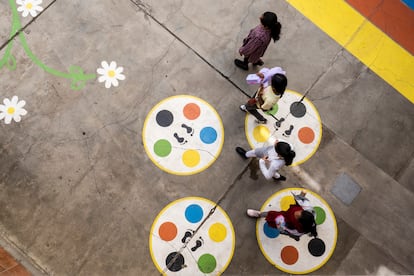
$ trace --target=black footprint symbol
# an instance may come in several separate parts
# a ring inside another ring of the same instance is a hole
[[[183,242],[181,243],[185,243],[188,238],[191,238],[192,234],[193,236],[194,231],[192,230],[187,230],[184,235],[181,241]]]
[[[287,137],[291,135],[289,134],[291,134],[293,129],[294,129],[294,126],[292,125],[290,125],[289,129],[284,132],[283,135],[283,136]]]
[[[282,122],[286,119],[282,118],[281,119],[275,122],[275,127],[277,131],[279,127],[281,127]]]
[[[189,135],[193,136],[194,131],[192,127],[185,125],[187,124],[182,124],[181,127],[185,128],[187,132],[187,134],[191,134]]]
[[[190,251],[194,251],[193,252],[197,250],[197,249],[203,245],[203,241],[202,237],[199,237],[198,241],[197,239],[196,241],[196,245],[190,249],[192,250]]]
[[[181,145],[187,143],[187,142],[183,137],[179,137],[177,133],[174,133],[174,136]]]

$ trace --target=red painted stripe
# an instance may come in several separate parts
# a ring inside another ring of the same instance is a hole
[[[413,55],[414,55],[414,11],[412,10],[399,0],[345,0],[372,23],[375,25],[401,46]]]

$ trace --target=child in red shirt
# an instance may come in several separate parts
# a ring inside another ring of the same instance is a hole
[[[256,210],[250,209],[247,210],[247,214],[252,217],[264,217],[270,227],[277,228],[280,232],[282,234],[288,235],[298,241],[301,235],[308,233],[315,237],[317,236],[316,223],[312,211],[308,206],[306,211],[298,202],[303,202],[307,199],[303,196],[306,194],[302,193],[299,195],[294,195],[296,203],[291,205],[287,211],[275,211],[261,212]]]

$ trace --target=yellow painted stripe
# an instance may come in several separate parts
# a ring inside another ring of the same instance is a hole
[[[286,0],[290,4],[330,36],[373,71],[392,86],[411,102],[414,103],[414,56],[390,38],[383,32],[355,10],[347,3],[342,0]]]

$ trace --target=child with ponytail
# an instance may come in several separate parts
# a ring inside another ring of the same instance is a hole
[[[252,158],[255,157],[259,158],[259,166],[262,173],[267,180],[271,180],[272,179],[278,181],[285,181],[286,177],[277,172],[284,166],[290,166],[295,158],[296,154],[292,146],[288,143],[280,139],[275,141],[274,145],[263,147],[258,148],[248,151],[240,147],[236,147],[236,152],[244,159]]]
[[[280,37],[281,25],[278,21],[277,15],[272,12],[265,12],[260,18],[261,24],[250,30],[250,31],[247,37],[243,39],[243,44],[239,51],[240,55],[244,57],[243,61],[235,58],[234,62],[236,66],[244,70],[248,70],[248,64],[251,63],[255,66],[261,66],[265,63],[260,59],[263,56],[272,38],[275,43]]]

